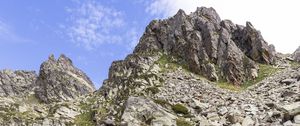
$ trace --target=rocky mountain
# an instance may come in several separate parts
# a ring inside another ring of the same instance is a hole
[[[21,126],[26,125],[67,126],[65,125],[91,126],[95,125],[100,126],[213,126],[232,125],[236,126],[273,125],[295,126],[300,125],[300,64],[288,56],[294,58],[296,53],[290,56],[277,53],[273,45],[269,45],[263,38],[260,32],[248,21],[245,26],[237,25],[228,20],[222,20],[213,8],[200,7],[194,12],[188,15],[180,9],[175,16],[162,20],[154,20],[149,24],[134,51],[123,60],[113,62],[109,70],[108,77],[103,83],[102,87],[96,91],[92,83],[84,73],[72,65],[72,61],[62,54],[57,60],[52,56],[42,64],[38,76],[33,72],[4,70],[0,72],[0,125]]]
[[[39,74],[36,83],[38,87],[35,91],[38,98],[47,103],[57,101],[62,101],[71,100],[76,98],[79,96],[95,91],[95,88],[93,84],[87,76],[80,70],[76,68],[72,65],[72,61],[64,55],[61,55],[56,61],[53,55],[51,55],[47,61],[43,63],[42,63]]]

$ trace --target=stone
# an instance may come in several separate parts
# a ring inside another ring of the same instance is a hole
[[[74,110],[64,106],[62,106],[58,108],[55,113],[54,116],[57,117],[71,118],[75,118],[76,116],[80,114],[79,112],[75,111]]]
[[[175,122],[176,116],[168,112],[163,108],[162,107],[157,105],[152,101],[148,99],[146,99],[142,97],[129,97],[126,104],[124,112],[121,118],[124,122],[125,122],[130,126],[139,126],[143,121],[144,123],[148,122],[152,125],[174,125],[177,123]]]
[[[300,125],[300,114],[295,116],[294,117],[294,121],[295,123]]]
[[[285,105],[281,107],[287,115],[287,116],[291,116],[291,117],[295,116],[295,115],[300,113],[300,102],[296,102],[294,103]]]
[[[294,52],[292,55],[293,60],[297,62],[300,62],[300,45]]]
[[[283,126],[294,126],[294,124],[289,120],[285,122],[284,121]]]
[[[251,119],[252,118],[248,116],[243,120],[242,125],[243,126],[253,126],[255,122]]]
[[[285,79],[281,81],[281,83],[286,84],[288,85],[296,82],[298,80],[296,79]]]
[[[218,113],[221,115],[225,115],[228,111],[226,107],[221,107],[218,109]]]
[[[115,121],[111,119],[106,119],[104,122],[105,126],[115,126],[115,122],[114,124]]]

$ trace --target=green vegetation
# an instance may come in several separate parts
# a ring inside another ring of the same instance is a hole
[[[58,109],[62,107],[62,106],[66,106],[65,107],[69,108],[69,107],[68,103],[63,103],[61,104],[55,104],[55,105],[50,107],[48,115],[49,117],[53,117],[53,115],[57,110]]]
[[[161,69],[162,72],[164,73],[169,71],[173,71],[179,68],[180,67],[184,69],[186,71],[191,72],[188,69],[188,67],[186,63],[181,63],[178,61],[176,61],[180,59],[181,58],[176,58],[169,56],[165,54],[163,54],[157,62],[156,60],[156,64],[158,64]]]
[[[154,86],[146,88],[146,92],[148,93],[152,92],[150,93],[155,94],[159,93],[159,91],[160,91],[158,87]]]
[[[258,77],[254,79],[250,79],[244,82],[241,86],[237,86],[225,81],[226,80],[220,80],[217,84],[220,88],[227,89],[233,91],[237,91],[237,92],[247,89],[248,87],[261,81],[267,77],[268,77],[275,73],[280,69],[278,68],[276,68],[271,65],[259,64],[259,66]]]
[[[259,82],[275,73],[280,69],[278,68],[276,68],[271,65],[260,64],[259,66],[258,77],[254,79],[248,80],[242,84],[241,88],[244,89],[245,89],[250,86]]]
[[[176,104],[172,106],[172,109],[175,113],[187,115],[189,114],[188,110],[184,105],[180,104]]]
[[[295,61],[289,61],[289,65],[290,64],[292,68],[299,68],[300,67],[300,63]]]
[[[165,107],[172,105],[168,102],[164,100],[160,99],[154,99],[153,101],[158,104],[164,107]]]
[[[28,125],[35,121],[36,120],[40,119],[37,115],[33,114],[32,113],[31,111],[19,112],[17,109],[19,105],[20,104],[13,104],[9,107],[0,107],[0,116],[3,120],[8,121],[12,119],[13,118],[20,119],[24,121],[26,125]]]
[[[226,80],[222,80],[218,82],[217,81],[217,86],[221,87],[219,88],[228,89],[229,90],[238,92],[242,90],[243,89],[239,86],[237,86],[231,83],[224,81]]]
[[[176,120],[176,125],[179,126],[194,126],[191,124],[192,123],[187,121],[183,118],[179,118],[177,119]]]
[[[31,94],[32,95],[28,95],[25,100],[26,103],[29,104],[38,104],[42,103],[35,95]]]
[[[93,122],[93,117],[95,113],[96,112],[91,110],[89,111],[88,111],[76,116],[74,120],[74,123],[79,126],[94,126],[96,125],[94,121]]]

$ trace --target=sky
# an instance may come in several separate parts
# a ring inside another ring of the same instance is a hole
[[[71,58],[75,66],[84,71],[91,79],[98,89],[102,85],[102,81],[107,78],[109,68],[112,61],[125,59],[126,55],[131,53],[139,40],[149,22],[154,19],[163,19],[174,15],[180,9],[185,10],[187,14],[196,10],[197,6],[214,7],[222,19],[229,19],[238,24],[245,25],[246,21],[250,21],[256,29],[260,30],[265,40],[270,44],[274,44],[278,52],[287,53],[292,53],[300,44],[299,32],[300,26],[300,9],[298,0],[212,0],[42,0],[0,0],[0,69],[27,70],[34,70],[38,72],[41,63],[46,60],[50,54],[54,54],[57,58],[60,54],[64,54]]]

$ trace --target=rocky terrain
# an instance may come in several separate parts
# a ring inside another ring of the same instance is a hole
[[[252,126],[256,125],[269,126],[300,126],[300,65],[299,60],[300,54],[298,49],[292,54],[281,54],[275,51],[275,47],[266,42],[259,31],[255,29],[251,23],[247,22],[245,26],[235,24],[229,20],[222,20],[213,8],[200,7],[194,12],[188,15],[180,9],[175,16],[162,20],[154,20],[149,24],[134,51],[123,60],[113,62],[109,70],[108,77],[100,89],[95,90],[94,85],[84,73],[73,65],[71,60],[63,54],[56,60],[52,54],[41,66],[38,75],[33,71],[22,71],[0,70],[0,125],[17,126],[25,126],[29,125],[36,126],[67,126],[71,125],[84,126],[203,126]]]

